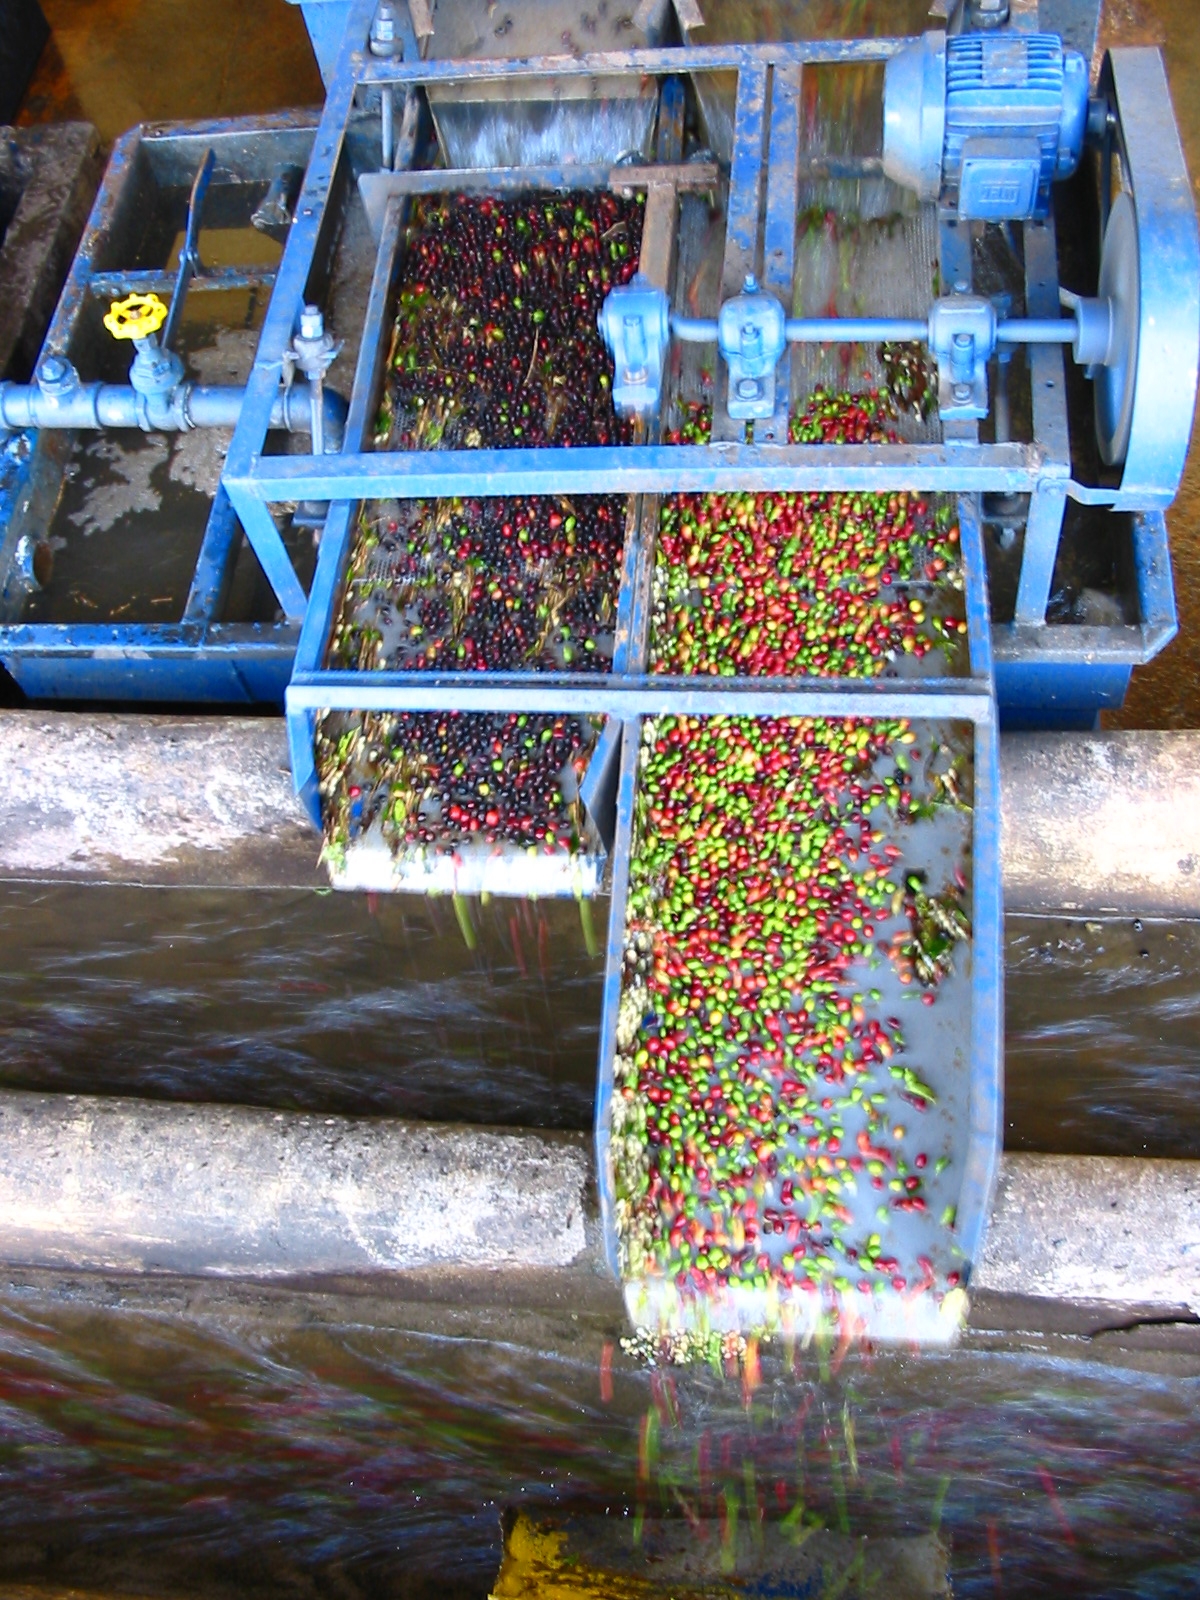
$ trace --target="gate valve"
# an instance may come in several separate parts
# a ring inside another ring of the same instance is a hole
[[[103,322],[107,331],[118,341],[134,341],[135,356],[129,375],[130,384],[137,393],[145,397],[164,395],[172,392],[183,379],[183,364],[177,355],[160,347],[157,336],[168,315],[168,307],[157,295],[132,293],[125,300],[112,302]]]
[[[138,341],[154,336],[166,321],[168,306],[154,293],[131,293],[126,299],[111,302],[110,309],[103,319],[104,326],[115,339],[121,341],[131,340]]]
[[[290,388],[294,372],[297,368],[311,384],[319,384],[343,347],[341,341],[336,341],[326,329],[322,312],[316,305],[305,304],[301,312],[298,330],[289,349],[285,351],[283,371],[285,388]]]

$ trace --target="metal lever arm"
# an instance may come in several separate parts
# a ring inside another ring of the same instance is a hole
[[[191,191],[177,277],[160,343],[164,350],[172,350],[192,277],[203,272],[198,247],[201,214],[215,165],[215,151],[209,148],[196,174]]]

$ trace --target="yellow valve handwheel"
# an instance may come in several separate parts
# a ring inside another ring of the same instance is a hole
[[[112,302],[110,310],[103,319],[104,326],[116,340],[132,340],[145,338],[157,332],[165,321],[168,314],[168,307],[155,293],[144,294],[132,293],[124,300]]]

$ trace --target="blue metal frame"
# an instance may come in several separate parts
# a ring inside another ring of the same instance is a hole
[[[286,702],[297,786],[317,821],[312,722],[321,708],[564,709],[631,715],[657,709],[753,703],[764,710],[810,693],[826,706],[865,707],[898,687],[791,682],[676,680],[634,675],[620,659],[608,677],[578,674],[355,673],[326,670],[324,661],[349,555],[351,530],[358,502],[397,493],[415,497],[500,495],[519,482],[523,494],[678,491],[911,489],[966,494],[1003,490],[1032,497],[1015,625],[1003,633],[1002,701],[1053,705],[1057,685],[1094,683],[1097,704],[1108,702],[1119,675],[1160,648],[1174,628],[1173,607],[1161,587],[1141,585],[1143,626],[1102,640],[1043,626],[1066,499],[1110,504],[1120,491],[1076,483],[1071,476],[1062,349],[1037,345],[1030,351],[1036,442],[980,445],[975,423],[947,424],[942,445],[791,446],[778,416],[746,444],[744,427],[715,409],[712,444],[695,448],[647,443],[619,447],[386,453],[362,450],[368,403],[373,405],[398,242],[395,212],[390,227],[381,238],[354,399],[359,414],[340,456],[268,458],[246,449],[262,424],[245,417],[224,481],[247,526],[258,528],[260,557],[274,532],[267,508],[273,501],[309,498],[333,502]],[[362,49],[370,8],[360,5],[347,33],[335,85],[345,100],[344,74],[357,84],[414,84],[485,78],[514,82],[552,72],[591,76],[635,68],[646,73],[738,69],[738,116],[730,181],[724,290],[735,292],[757,259],[761,186],[768,188],[762,268],[773,284],[788,281],[795,222],[798,143],[792,123],[804,63],[886,60],[904,39],[647,50],[584,57],[454,63],[372,58]],[[1057,264],[1052,220],[1026,229],[1027,311],[1035,317],[1057,315]],[[603,181],[604,173],[566,168],[472,173],[472,188],[546,187]],[[971,267],[966,232],[947,218],[941,230],[943,279],[969,288]],[[619,614],[645,626],[645,606],[629,583],[648,563],[636,546],[627,550]],[[411,192],[438,192],[436,173],[382,175],[392,205]],[[969,555],[964,545],[970,607],[985,582],[981,539]],[[953,696],[969,686],[938,678],[902,690],[906,695]],[[970,633],[973,669],[981,655],[975,619]],[[765,112],[770,72],[776,77],[770,119]],[[327,180],[319,171],[305,187],[319,194]],[[442,181],[462,185],[466,175],[455,173]]]

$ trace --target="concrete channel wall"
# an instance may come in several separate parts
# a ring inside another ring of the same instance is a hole
[[[322,885],[317,839],[293,796],[283,723],[275,719],[30,712],[7,712],[0,720],[0,879],[210,887],[293,888]],[[1089,735],[1037,734],[1006,736],[1002,741],[1003,861],[1005,904],[1009,911],[1200,917],[1200,733],[1118,733]]]
[[[554,1269],[586,1298],[603,1278],[589,1140],[585,1135],[285,1114],[245,1108],[181,1106],[131,1100],[11,1093],[0,1098],[0,1262],[10,1267],[278,1281],[381,1274],[417,1280],[510,1277]],[[1041,1307],[1084,1302],[1101,1324],[1196,1320],[1200,1313],[1200,1162],[1005,1155],[984,1255],[971,1289]]]

